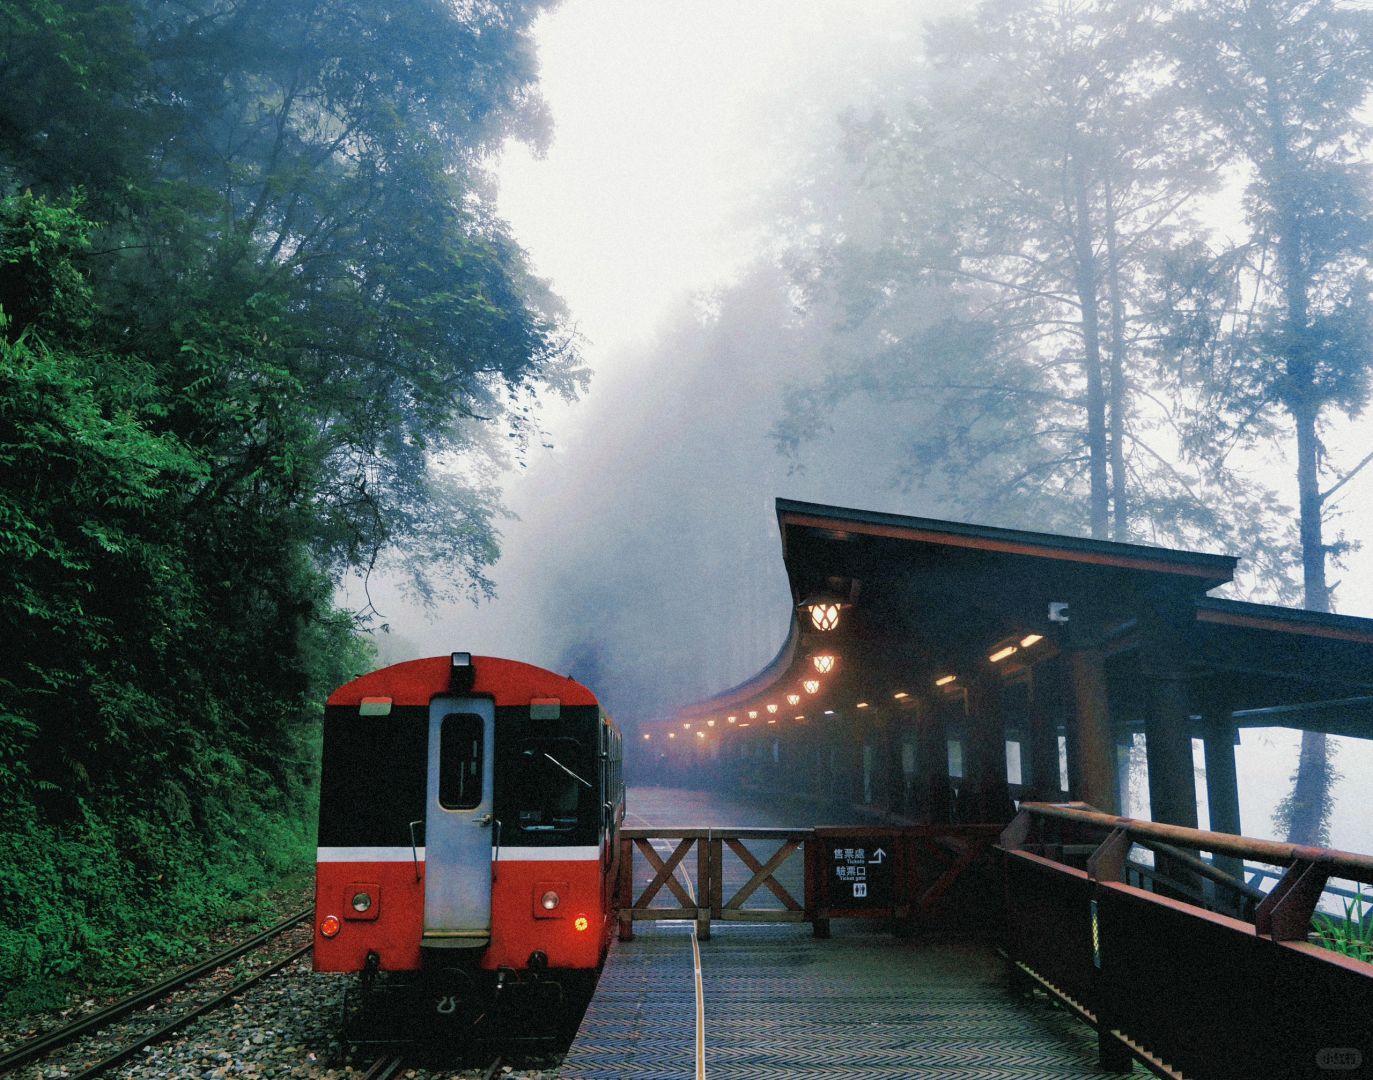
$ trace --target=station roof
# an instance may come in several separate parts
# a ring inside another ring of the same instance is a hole
[[[1207,592],[1232,580],[1238,559],[1230,556],[913,517],[779,499],[776,506],[783,556],[795,607],[787,640],[771,664],[742,684],[682,710],[676,721],[747,722],[747,711],[783,723],[824,709],[905,701],[945,680],[950,689],[992,669],[1012,674],[1056,653],[1068,622],[1090,623],[1115,653],[1138,653],[1135,623],[1142,609],[1161,600],[1196,614],[1189,670],[1212,673],[1235,691],[1234,708],[1247,710],[1286,709],[1373,697],[1373,620],[1213,598]],[[830,633],[813,628],[806,608],[815,598],[841,603],[841,627]],[[834,672],[821,677],[812,667],[816,654],[836,656]],[[1353,723],[1360,733],[1373,734],[1372,708],[1366,721]],[[803,679],[818,678],[822,687],[813,695],[802,688]],[[787,694],[799,695],[796,706],[786,704]]]

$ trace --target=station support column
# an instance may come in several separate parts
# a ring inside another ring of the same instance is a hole
[[[1060,774],[1057,728],[1059,719],[1069,714],[1069,690],[1065,659],[1060,655],[1037,664],[1032,671],[1028,740],[1028,795],[1047,801],[1059,801],[1063,795]]]
[[[1202,715],[1209,826],[1212,831],[1241,835],[1241,824],[1235,755],[1236,728],[1230,703],[1221,688],[1209,688],[1199,695]],[[1232,856],[1216,855],[1214,865],[1235,877],[1242,875],[1242,860]]]
[[[950,795],[947,734],[941,701],[922,696],[916,702],[917,749],[916,753],[918,774],[920,778],[920,809],[923,817],[932,824],[948,823],[950,819]]]
[[[999,673],[987,673],[974,680],[969,688],[967,752],[964,763],[964,784],[969,794],[961,815],[965,821],[986,822],[1008,821],[1013,814],[1013,806],[1008,790],[1005,727],[1002,705],[1002,688]]]
[[[1148,690],[1148,708],[1145,725],[1151,819],[1156,822],[1197,827],[1196,790],[1189,723],[1192,712],[1190,678],[1185,667],[1195,614],[1194,606],[1183,598],[1159,597],[1140,615],[1141,662]]]
[[[1119,813],[1119,805],[1115,782],[1115,747],[1111,725],[1105,664],[1104,627],[1088,608],[1075,601],[1071,606],[1071,619],[1068,629],[1067,655],[1072,685],[1074,709],[1069,762],[1075,797],[1106,813]]]

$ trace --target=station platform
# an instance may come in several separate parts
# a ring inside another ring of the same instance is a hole
[[[1006,961],[974,933],[894,937],[885,925],[870,920],[834,920],[829,939],[816,939],[809,924],[716,923],[707,941],[697,941],[693,921],[635,922],[633,941],[614,943],[593,999],[558,1075],[573,1080],[692,1077],[731,1080],[946,1077],[1014,1080],[1100,1077],[1095,1033],[1064,1010],[1038,997],[1029,1000],[1012,995]],[[660,825],[670,822],[698,827],[779,826],[786,810],[713,794],[651,789],[630,791],[631,824]]]
[[[808,926],[738,925],[719,928],[701,945],[703,1070],[697,1071],[696,1012],[690,923],[664,923],[637,929],[635,941],[614,944],[598,989],[559,1075],[573,1080],[710,1076],[714,1080],[832,1080],[842,1078],[1025,1080],[1100,1077],[1094,1032],[1043,999],[1026,1002],[1010,994],[1003,960],[980,944],[899,939],[869,927],[836,922],[830,940],[814,940]]]

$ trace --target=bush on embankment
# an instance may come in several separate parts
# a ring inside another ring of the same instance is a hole
[[[188,438],[167,422],[178,394],[155,364],[109,347],[93,330],[98,310],[75,260],[86,247],[87,224],[73,209],[22,196],[0,203],[0,750],[0,978],[10,1007],[44,1000],[42,989],[66,978],[133,979],[145,965],[188,952],[186,931],[221,923],[248,897],[309,860],[319,703],[326,691],[368,663],[348,618],[332,610],[329,579],[308,558],[299,509],[282,495],[269,463],[234,484],[226,478],[224,447]]]

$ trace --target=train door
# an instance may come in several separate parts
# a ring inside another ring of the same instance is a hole
[[[484,947],[490,940],[493,831],[492,803],[494,704],[490,699],[442,697],[432,700],[429,715],[428,768],[425,831],[426,864],[423,944],[432,947]]]

